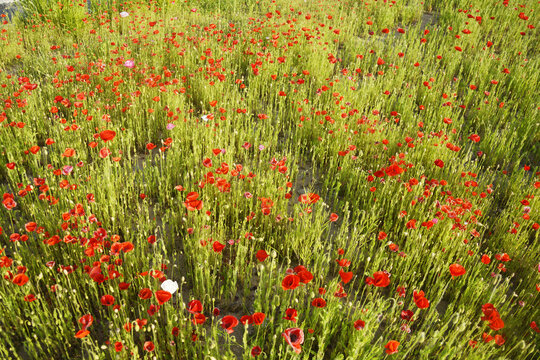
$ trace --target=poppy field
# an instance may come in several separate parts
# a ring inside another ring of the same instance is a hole
[[[531,360],[540,358],[540,43],[537,0],[363,0],[202,0],[196,1],[20,0],[18,12],[0,18],[0,359],[510,359]]]

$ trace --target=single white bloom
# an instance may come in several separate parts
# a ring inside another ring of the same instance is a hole
[[[179,288],[178,284],[176,281],[168,280],[170,279],[166,280],[161,284],[162,291],[163,290],[170,292],[168,293],[174,294]]]

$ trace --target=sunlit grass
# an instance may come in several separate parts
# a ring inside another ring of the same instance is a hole
[[[539,78],[538,39],[534,0],[507,6],[486,1],[397,1],[393,2],[303,1],[92,2],[90,9],[84,1],[43,2],[24,0],[25,14],[0,24],[0,190],[3,195],[0,211],[0,298],[1,358],[197,358],[410,359],[536,359],[539,354],[540,290],[538,203],[540,150],[537,85]],[[178,282],[179,289],[169,298],[160,287],[165,278]]]

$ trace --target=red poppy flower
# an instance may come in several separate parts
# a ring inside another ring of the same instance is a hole
[[[200,301],[198,300],[193,300],[189,302],[188,307],[188,312],[192,313],[193,314],[200,313],[203,311],[203,307]]]
[[[252,324],[253,323],[253,319],[251,315],[245,315],[240,318],[240,322],[244,325],[248,324]]]
[[[334,213],[333,212],[330,216],[330,222],[334,222],[338,220],[338,215]]]
[[[264,322],[265,316],[265,314],[261,312],[257,312],[252,315],[254,325],[260,325]]]
[[[12,282],[15,284],[19,286],[22,286],[26,284],[29,280],[28,276],[23,273],[22,273],[14,276]]]
[[[475,134],[471,134],[468,138],[474,142],[478,143],[481,139],[479,135]]]
[[[418,308],[423,309],[428,308],[429,306],[429,301],[424,297],[417,297],[419,298],[415,299],[415,302]]]
[[[179,328],[175,326],[175,327],[172,328],[171,333],[172,335],[176,337],[178,336],[180,332]]]
[[[87,336],[90,332],[87,330],[79,330],[75,335],[76,338],[83,338]]]
[[[385,173],[389,176],[391,177],[396,176],[404,172],[404,169],[400,167],[396,164],[394,164],[386,168],[385,169]]]
[[[195,313],[192,321],[194,325],[196,325],[203,324],[206,320],[206,318],[204,314],[200,313]]]
[[[445,167],[444,166],[444,162],[442,160],[438,159],[434,161],[435,165],[441,168]]]
[[[111,141],[115,138],[116,134],[116,132],[111,130],[105,130],[99,133],[100,137],[104,142]]]
[[[406,224],[407,229],[416,229],[416,220],[414,219],[410,219],[412,220],[409,220]]]
[[[221,322],[221,327],[226,330],[227,333],[230,334],[234,332],[233,328],[237,326],[239,322],[237,318],[231,315],[224,316]]]
[[[311,302],[312,306],[322,308],[326,307],[326,301],[324,299],[320,298],[316,298]]]
[[[37,299],[34,294],[29,294],[24,297],[24,301],[28,302],[32,302],[36,300],[37,300]]]
[[[484,254],[481,259],[481,262],[484,264],[488,264],[492,261],[491,260],[489,256]]]
[[[355,321],[354,326],[356,330],[363,330],[365,326],[365,322],[364,321],[359,319],[360,320]]]
[[[120,352],[123,348],[123,344],[122,343],[117,341],[116,343],[115,341],[115,350],[116,352]]]
[[[496,331],[500,330],[504,328],[504,324],[503,320],[499,317],[496,318],[489,321],[489,326],[492,330]]]
[[[414,315],[413,311],[409,310],[405,310],[401,311],[401,316],[400,314],[401,319],[408,321],[410,321]]]
[[[312,193],[307,193],[299,196],[298,201],[304,204],[306,204],[310,205],[316,203],[320,198],[320,196],[316,194]]]
[[[400,343],[394,340],[390,340],[384,347],[386,350],[385,349],[386,354],[392,354],[397,353],[398,345],[399,347]]]
[[[415,301],[420,298],[425,297],[425,295],[424,291],[420,290],[421,291],[416,291],[416,289],[413,293],[413,297]]]
[[[453,264],[451,265],[450,265],[449,269],[452,276],[453,277],[455,277],[463,275],[466,273],[466,269],[462,266],[458,264]]]
[[[263,262],[268,256],[267,252],[264,250],[258,250],[256,254],[256,256],[259,262]]]
[[[154,235],[150,235],[149,237],[148,235],[147,242],[150,244],[154,244],[156,241],[156,236]]]
[[[126,242],[122,243],[122,250],[125,252],[123,253],[127,253],[133,250],[134,249],[134,245],[130,242]]]
[[[153,294],[151,290],[147,288],[141,289],[138,296],[142,299],[147,299],[151,298]]]
[[[82,329],[85,330],[90,326],[91,326],[93,322],[93,318],[91,314],[88,314],[84,315],[78,320],[81,325],[82,325]]]
[[[138,325],[140,329],[141,328],[147,324],[148,320],[146,319],[136,319],[137,325]]]
[[[124,324],[123,327],[125,331],[130,332],[131,332],[132,326],[133,325],[129,322],[128,322]]]
[[[296,320],[297,314],[297,310],[293,308],[287,308],[285,314],[286,312],[286,316],[282,318],[286,320],[292,320],[290,321],[296,322],[297,318]]]
[[[213,246],[212,244],[213,251],[220,254],[225,247],[226,246],[217,241],[214,241]]]
[[[300,277],[296,275],[290,274],[285,277],[282,282],[282,286],[283,290],[290,290],[294,289],[299,286],[300,281]]]
[[[339,274],[343,283],[346,284],[351,281],[352,277],[353,277],[353,273],[351,272],[344,272],[341,268],[339,271]]]
[[[347,294],[344,290],[342,285],[339,283],[338,282],[337,287],[338,287],[334,293],[334,296],[340,298],[346,297],[347,295]]]
[[[160,305],[164,304],[165,302],[169,301],[172,295],[170,292],[163,290],[158,290],[160,291],[156,291],[155,294],[156,299]]]
[[[506,342],[506,338],[505,340],[504,336],[498,334],[494,336],[495,342],[498,346],[501,346]]]
[[[199,194],[195,192],[189,192],[186,197],[186,202],[185,200],[184,205],[187,209],[189,211],[201,210],[202,209],[203,203],[201,200],[197,200],[199,196]]]
[[[282,335],[286,341],[293,349],[297,354],[301,353],[301,345],[304,341],[304,333],[302,329],[298,328],[287,328],[282,334]]]
[[[262,348],[261,350],[260,346],[254,346],[251,351],[251,355],[252,357],[256,357],[260,355],[262,352]]]
[[[313,276],[311,272],[304,268],[300,270],[297,270],[298,268],[299,267],[295,268],[297,275],[300,279],[300,282],[306,284],[310,282],[313,278]]]
[[[25,224],[25,228],[27,232],[31,232],[35,231],[35,230],[37,226],[38,225],[34,222],[30,222]]]
[[[12,194],[4,193],[3,195],[3,199],[2,203],[7,210],[11,210],[17,206],[17,203],[15,202]]]
[[[122,290],[126,290],[130,287],[131,283],[120,282],[119,285],[119,289]]]
[[[487,303],[482,306],[482,312],[484,313],[484,317],[481,318],[482,321],[490,321],[499,318],[499,314],[494,305],[490,303]]]
[[[484,332],[482,335],[482,337],[485,343],[487,343],[493,340],[493,336],[490,335]]]
[[[115,300],[115,298],[111,295],[105,295],[101,297],[101,304],[105,306],[110,306],[114,304]]]
[[[210,158],[205,158],[203,161],[203,166],[207,167],[208,168],[212,167],[212,162]]]
[[[71,148],[66,148],[63,154],[61,155],[64,157],[73,157],[71,156],[75,155],[75,150]]]
[[[511,260],[508,254],[506,253],[502,253],[504,254],[496,254],[495,257],[498,260],[503,262],[507,262]]]
[[[374,273],[373,278],[368,277],[366,280],[366,283],[378,287],[384,287],[389,286],[390,282],[388,274],[382,271],[379,271]]]
[[[350,265],[350,261],[346,259],[338,259],[340,260],[336,260],[336,261],[340,267],[349,267]]]
[[[144,344],[143,348],[148,352],[150,352],[154,351],[155,347],[152,341],[146,341]]]
[[[105,148],[100,149],[99,154],[100,158],[104,159],[108,157],[111,153],[110,149],[109,149],[105,147]]]

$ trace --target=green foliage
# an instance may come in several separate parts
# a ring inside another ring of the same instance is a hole
[[[140,358],[250,358],[253,347],[260,346],[264,359],[504,359],[537,359],[539,338],[532,322],[540,323],[539,273],[539,144],[537,91],[539,63],[533,1],[526,1],[519,7],[485,0],[437,2],[431,1],[250,1],[236,0],[193,1],[91,2],[21,0],[25,15],[0,26],[0,188],[3,197],[0,209],[0,358]],[[260,312],[266,316],[261,324],[239,324],[228,334],[221,323],[226,315],[240,318]],[[283,338],[286,328],[302,328],[305,337],[299,355]],[[156,294],[165,278],[178,281],[179,290],[162,304]],[[482,307],[491,303],[505,327],[495,330]],[[290,289],[281,281],[293,274],[305,281]],[[188,305],[194,299],[202,302],[204,319]],[[80,318],[87,313],[94,317],[86,335]],[[413,294],[422,290],[430,306],[423,308]],[[400,343],[395,354],[384,353],[391,339]],[[465,274],[450,273],[450,264],[463,265]],[[104,295],[114,296],[114,305],[103,304]],[[287,319],[287,309],[296,309],[295,320]],[[389,273],[389,285],[376,282]]]

